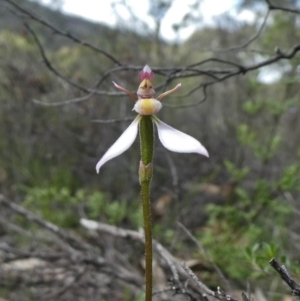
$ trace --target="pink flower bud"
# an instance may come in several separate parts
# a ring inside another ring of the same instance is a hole
[[[145,66],[141,72],[139,73],[139,77],[141,82],[145,79],[149,79],[151,82],[154,75],[153,71],[151,69],[148,65],[145,65]]]

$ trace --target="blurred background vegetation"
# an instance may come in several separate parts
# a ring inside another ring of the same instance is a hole
[[[277,289],[280,284],[268,266],[268,261],[274,256],[281,259],[292,272],[299,275],[300,227],[300,102],[300,57],[298,53],[293,59],[280,61],[269,66],[217,83],[207,88],[207,100],[199,105],[182,108],[180,105],[196,102],[203,97],[200,90],[181,98],[204,80],[197,77],[181,78],[182,88],[176,95],[164,100],[165,106],[158,117],[178,129],[197,137],[210,152],[209,160],[200,156],[171,153],[156,142],[154,176],[152,185],[154,236],[178,257],[184,260],[197,259],[194,269],[209,286],[217,285],[219,278],[212,266],[212,261],[217,264],[229,280],[237,287],[244,287],[248,278],[256,286],[268,291]],[[23,25],[21,18],[7,9],[1,12],[0,26],[0,191],[31,211],[64,228],[79,232],[79,218],[84,217],[131,229],[138,230],[142,225],[138,178],[139,150],[137,142],[126,152],[104,166],[99,176],[94,172],[97,161],[128,125],[129,120],[105,124],[95,121],[134,117],[132,101],[126,96],[94,95],[87,100],[63,106],[43,106],[35,102],[54,103],[87,95],[56,76],[45,66],[38,48],[31,34]],[[62,14],[59,10],[52,10],[34,2],[19,0],[16,2],[63,30],[70,30],[74,36],[100,47],[126,65],[142,66],[147,63],[152,67],[174,67],[184,66],[213,57],[243,65],[249,65],[269,57],[277,46],[284,52],[300,41],[300,15],[281,11],[273,11],[261,34],[249,46],[231,51],[221,51],[238,45],[242,45],[255,35],[266,11],[265,1],[237,1],[240,10],[246,8],[255,14],[255,22],[243,22],[223,14],[213,26],[202,26],[189,38],[182,42],[166,42],[159,35],[159,18],[156,32],[140,33],[138,29],[111,28]],[[29,24],[36,33],[49,60],[62,74],[83,86],[93,85],[98,77],[114,67],[113,62],[89,49],[58,35],[35,21]],[[102,84],[102,90],[115,93],[112,80],[134,91],[138,85],[138,71],[129,70],[111,73]],[[195,237],[206,251],[197,247],[177,224],[181,222]],[[287,6],[299,6],[299,0],[276,1]],[[158,85],[164,78],[157,73],[153,82]],[[1,239],[10,241],[11,237],[3,229]],[[202,22],[187,15],[185,22]],[[26,221],[19,219],[13,222],[26,227]],[[206,67],[219,68],[218,63],[210,62]],[[2,0],[1,7],[6,8],[10,5]],[[179,107],[168,107],[169,103]],[[184,19],[177,29],[184,25]]]

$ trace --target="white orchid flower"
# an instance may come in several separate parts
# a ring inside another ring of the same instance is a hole
[[[159,139],[164,147],[171,151],[181,153],[197,153],[209,157],[208,153],[204,146],[196,139],[170,126],[158,119],[155,115],[162,107],[160,100],[164,97],[174,92],[180,88],[182,84],[179,84],[171,90],[165,92],[156,98],[153,98],[155,91],[153,88],[151,81],[153,77],[153,72],[147,64],[140,74],[141,83],[137,91],[137,97],[131,92],[113,82],[115,87],[125,92],[136,102],[133,109],[138,113],[137,117],[134,120],[119,138],[107,151],[99,161],[95,167],[98,174],[103,164],[126,151],[134,142],[138,133],[138,125],[143,115],[151,115],[152,120],[157,127]]]

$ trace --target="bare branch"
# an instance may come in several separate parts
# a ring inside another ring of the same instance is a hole
[[[86,88],[82,86],[79,87],[80,88],[82,87],[84,90],[89,92],[89,94],[85,96],[77,98],[55,102],[45,102],[38,100],[33,100],[34,103],[40,105],[48,107],[52,107],[68,105],[77,103],[88,100],[94,95],[117,96],[122,97],[126,96],[124,93],[120,92],[111,92],[96,90],[95,89],[100,87],[110,74],[118,71],[127,70],[138,70],[142,69],[140,67],[130,66],[122,66],[120,67],[112,68],[105,73],[92,88]],[[68,83],[72,85],[72,82],[68,82]],[[75,83],[75,88],[77,85],[77,83]],[[52,64],[52,68],[54,68]],[[58,72],[57,70],[54,71]]]
[[[189,267],[188,267],[186,263],[182,263],[182,266],[185,271],[188,275],[199,288],[202,293],[202,294],[206,294],[213,297],[216,297],[215,292],[209,289],[206,285],[202,283]]]
[[[238,64],[239,68],[232,71],[217,80],[214,80],[209,82],[201,83],[193,89],[184,95],[178,96],[179,98],[187,97],[191,95],[197,91],[202,88],[205,95],[198,102],[181,105],[164,105],[166,106],[176,108],[184,108],[196,106],[205,101],[207,97],[206,94],[206,87],[216,84],[214,83],[222,82],[230,78],[241,74],[245,74],[251,71],[257,70],[263,67],[270,65],[283,59],[290,59],[294,57],[300,50],[300,44],[293,46],[288,52],[283,52],[279,49],[280,48],[276,49],[276,55],[261,62],[247,67],[239,65]]]
[[[205,255],[219,276],[220,278],[226,286],[227,290],[231,290],[231,287],[229,282],[224,275],[221,270],[218,266],[213,260],[209,254],[206,250],[200,243],[192,234],[182,223],[178,222],[177,223],[180,227],[187,235],[197,246]]]
[[[164,88],[174,80],[182,78],[205,76],[209,77],[211,81],[204,81],[200,83],[186,94],[177,96],[177,98],[188,97],[200,89],[203,89],[203,97],[198,101],[194,103],[189,103],[181,105],[177,105],[165,104],[166,107],[180,108],[197,106],[207,99],[206,88],[219,82],[222,82],[232,77],[247,73],[275,63],[283,59],[291,59],[300,49],[300,43],[286,52],[281,51],[278,47],[273,57],[270,57],[258,63],[248,66],[241,65],[230,61],[217,58],[211,58],[200,61],[187,66],[172,68],[153,68],[153,71],[167,78],[163,83],[156,87],[157,89]],[[63,31],[11,0],[4,0],[10,5],[29,18],[37,22],[50,29],[55,33],[68,38],[77,43],[101,53],[119,66],[110,70],[100,78],[98,82],[91,88],[85,87],[65,76],[54,67],[46,56],[44,49],[35,33],[27,23],[25,25],[32,35],[38,47],[47,68],[57,76],[76,88],[88,94],[82,97],[51,103],[46,103],[36,100],[33,102],[45,106],[54,106],[67,105],[88,100],[95,94],[99,95],[118,96],[124,96],[122,93],[97,90],[97,89],[109,75],[115,72],[123,70],[140,70],[141,66],[125,66],[114,57],[103,50],[87,42],[83,42],[78,38],[68,32]],[[300,13],[299,9],[286,8],[273,5],[270,0],[265,0],[269,8],[257,33],[245,43],[239,46],[233,47],[221,51],[230,51],[247,47],[260,36],[265,26],[271,10],[280,10],[295,13]],[[203,65],[211,62],[224,64],[231,68],[199,68]],[[24,16],[19,17],[24,19]]]
[[[300,14],[300,10],[295,8],[291,8],[283,7],[272,4],[270,0],[266,0],[266,2],[268,5],[270,10],[279,10],[288,12],[293,13]]]
[[[289,274],[287,270],[284,265],[279,266],[281,265],[275,260],[277,259],[273,258],[269,262],[272,267],[281,277],[291,289],[292,290],[291,293],[295,296],[296,296],[300,297],[300,285],[296,283],[292,277]]]
[[[21,215],[26,217],[28,220],[32,221],[45,228],[51,232],[55,234],[67,242],[72,246],[78,249],[88,251],[86,250],[91,250],[91,246],[87,244],[82,241],[80,241],[66,232],[61,229],[57,226],[49,222],[44,220],[38,216],[28,211],[24,208],[20,206],[15,203],[8,200],[2,195],[0,193],[0,204],[2,204],[9,208],[14,212]]]
[[[75,42],[81,45],[91,49],[97,52],[102,54],[115,63],[120,66],[122,65],[117,59],[102,49],[97,47],[93,45],[88,42],[83,41],[70,33],[71,32],[66,32],[59,29],[52,24],[47,21],[44,20],[38,16],[27,10],[20,5],[16,3],[11,0],[4,0],[23,13],[32,19],[36,21],[50,29],[55,33],[62,36],[66,37]]]
[[[185,98],[191,95],[198,90],[202,88],[203,90],[203,94],[204,94],[197,102],[184,104],[178,105],[168,104],[164,104],[164,107],[174,108],[176,109],[192,107],[197,106],[201,103],[205,101],[207,98],[207,85],[201,83],[200,85],[191,90],[187,93],[185,95],[179,96],[177,97],[181,98]]]
[[[236,51],[240,49],[246,48],[247,47],[257,39],[258,39],[262,32],[265,27],[267,20],[270,14],[270,9],[268,9],[268,10],[263,20],[263,21],[256,34],[243,44],[242,44],[238,46],[234,46],[226,49],[222,49],[214,50],[216,52],[225,52]]]
[[[81,263],[94,266],[98,268],[103,272],[113,276],[124,281],[132,284],[138,287],[141,287],[143,281],[139,276],[114,263],[110,262],[98,255],[98,250],[91,245],[78,238],[73,236],[57,226],[26,210],[26,209],[7,199],[0,193],[0,205],[3,205],[9,208],[14,213],[24,216],[28,220],[37,224],[61,238],[65,243],[69,244],[70,248],[65,249],[67,255],[66,257],[72,262],[79,264]],[[0,248],[6,252],[14,252],[22,257],[30,256],[29,253],[10,248],[4,245],[0,245]],[[33,252],[35,256],[44,258],[48,257],[45,253]],[[52,259],[58,258],[59,254],[53,253]]]
[[[80,222],[82,226],[90,230],[94,231],[98,231],[110,234],[111,235],[134,240],[144,243],[144,237],[143,233],[116,227],[116,226],[107,225],[107,224],[85,219],[81,219]],[[185,274],[180,264],[174,256],[166,250],[161,244],[154,240],[153,239],[153,244],[154,248],[166,261],[169,267],[172,272],[174,279],[178,281],[179,278],[178,273]]]
[[[120,96],[124,94],[123,93],[115,92],[110,92],[95,90],[93,89],[101,85],[105,77],[101,78],[98,82],[92,89],[84,87],[76,82],[73,81],[69,78],[60,73],[52,64],[49,60],[46,55],[43,47],[36,34],[35,33],[27,23],[24,23],[24,25],[31,34],[33,37],[35,42],[38,47],[41,54],[43,60],[48,69],[52,72],[57,76],[68,83],[69,84],[75,87],[84,92],[89,93],[88,95],[83,97],[77,98],[70,100],[61,102],[49,103],[45,103],[34,99],[34,103],[39,104],[45,106],[54,106],[67,105],[87,100],[95,94],[102,95],[116,96]]]
[[[45,102],[35,99],[32,100],[32,102],[38,105],[48,107],[55,107],[60,106],[69,105],[81,102],[88,100],[94,95],[97,93],[93,92],[85,96],[71,99],[57,102]]]

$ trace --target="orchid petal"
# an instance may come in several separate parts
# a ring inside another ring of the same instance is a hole
[[[178,84],[174,87],[174,88],[163,93],[157,97],[157,100],[161,101],[161,99],[170,94],[175,92],[176,91],[181,88],[181,83],[180,83]]]
[[[138,99],[136,95],[135,95],[130,91],[114,82],[115,81],[112,81],[115,87],[120,90],[124,92],[130,96],[134,101],[138,101],[136,100]]]
[[[134,120],[118,139],[107,151],[96,165],[96,170],[98,174],[100,172],[99,171],[103,164],[105,164],[105,163],[113,158],[118,156],[124,152],[132,145],[136,138],[138,131],[138,125],[141,118],[139,114]]]
[[[196,139],[182,132],[177,130],[166,124],[154,116],[151,117],[157,126],[159,138],[164,147],[171,151],[182,153],[198,153],[207,157],[209,157],[208,153],[204,146]]]

